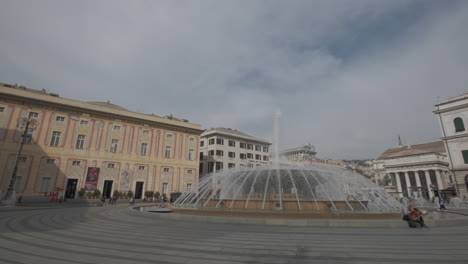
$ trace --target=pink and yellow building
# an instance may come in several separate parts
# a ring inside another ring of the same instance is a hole
[[[105,197],[110,197],[115,190],[123,192],[132,191],[137,199],[143,197],[145,191],[167,193],[185,191],[195,187],[198,181],[199,149],[200,134],[203,132],[200,126],[171,116],[162,117],[134,112],[108,102],[83,102],[62,98],[55,94],[19,86],[0,83],[0,190],[2,196],[6,192],[13,170],[22,138],[23,129],[18,127],[18,119],[25,118],[38,120],[37,127],[30,137],[26,138],[19,164],[15,189],[19,195],[28,196],[41,195],[58,187],[66,189],[66,198],[75,198],[82,187],[90,190],[99,189]],[[91,171],[97,176],[97,180],[93,181],[88,178]]]

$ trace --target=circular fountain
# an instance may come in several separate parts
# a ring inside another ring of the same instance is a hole
[[[401,204],[388,194],[381,188],[362,175],[351,170],[326,164],[304,165],[287,165],[279,163],[279,120],[281,114],[278,109],[275,115],[274,125],[273,162],[270,166],[262,166],[250,168],[243,167],[225,170],[205,176],[200,181],[194,191],[184,193],[173,203],[173,208],[177,208],[181,211],[188,210],[192,213],[203,214],[223,214],[221,212],[230,212],[230,215],[250,215],[277,216],[279,212],[283,216],[288,215],[292,217],[316,217],[319,212],[323,218],[324,213],[335,216],[339,213],[353,212],[354,217],[363,214],[369,215],[377,213],[382,217],[399,214],[403,208]]]
[[[265,212],[271,211],[292,212],[346,212],[399,213],[402,208],[401,204],[388,194],[381,188],[363,176],[347,169],[317,164],[319,165],[281,165],[276,167],[260,167],[245,169],[231,169],[209,175],[201,179],[197,189],[193,192],[185,192],[174,202],[173,207],[191,209],[210,209]]]

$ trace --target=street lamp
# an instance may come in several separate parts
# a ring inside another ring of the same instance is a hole
[[[21,136],[22,138],[18,154],[13,171],[6,195],[5,194],[4,200],[10,200],[13,205],[15,204],[15,200],[14,202],[15,196],[15,186],[17,175],[16,177],[18,167],[19,159],[20,159],[24,143],[25,143],[29,136],[31,136],[34,130],[36,130],[38,123],[38,121],[34,119],[26,118],[19,118],[18,121],[17,128],[21,129],[24,128],[24,132]]]

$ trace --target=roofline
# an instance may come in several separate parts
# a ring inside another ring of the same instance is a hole
[[[42,94],[38,91],[30,88],[25,88],[34,91],[22,90],[15,88],[6,86],[2,83],[0,83],[0,95],[14,99],[32,102],[42,102],[50,105],[54,105],[81,110],[85,113],[96,113],[99,115],[108,115],[112,116],[121,117],[122,119],[139,120],[144,123],[144,122],[156,124],[177,130],[188,130],[194,133],[202,134],[203,132],[200,125],[192,123],[171,120],[161,117],[125,110],[95,105],[85,102],[59,97],[53,96],[49,94]],[[46,96],[51,98],[40,98]],[[81,107],[80,104],[84,104]]]
[[[207,137],[211,135],[215,135],[217,134],[222,135],[226,135],[235,138],[252,141],[270,145],[272,145],[272,143],[268,142],[268,141],[253,137],[249,136],[244,136],[221,131],[215,129],[211,129],[213,130],[209,130],[202,133],[201,137]]]
[[[437,102],[435,106],[438,106],[454,102],[460,101],[466,99],[468,99],[468,93],[464,93],[464,94],[457,96],[453,97]]]

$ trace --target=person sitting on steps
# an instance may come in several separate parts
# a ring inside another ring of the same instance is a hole
[[[422,211],[412,205],[408,205],[408,213],[403,216],[403,220],[408,222],[408,226],[411,228],[428,228],[428,226],[424,224],[423,214],[427,213],[427,211]]]

